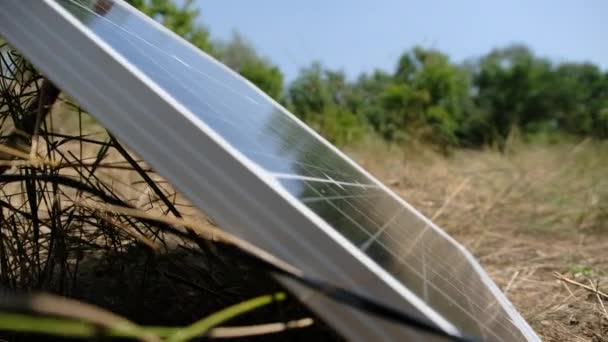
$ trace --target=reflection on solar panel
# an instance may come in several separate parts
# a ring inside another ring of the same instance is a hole
[[[0,32],[58,85],[78,101],[224,228],[290,262],[309,274],[429,321],[449,332],[467,334],[494,341],[539,340],[535,334],[468,252],[432,223],[273,101],[239,76],[119,0],[47,0],[41,1],[3,0],[0,6]],[[429,337],[413,329],[369,315],[332,301],[284,278],[285,283],[308,305],[346,337],[353,340],[418,340]]]

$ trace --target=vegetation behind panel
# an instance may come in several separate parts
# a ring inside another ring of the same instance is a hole
[[[502,146],[513,128],[533,137],[552,138],[565,135],[586,136],[603,139],[608,137],[608,72],[589,62],[573,62],[557,63],[537,55],[526,46],[517,44],[495,49],[480,57],[456,64],[444,52],[419,46],[405,50],[391,71],[378,70],[360,75],[355,80],[349,80],[341,70],[331,70],[316,62],[302,69],[294,81],[286,84],[279,68],[266,58],[260,56],[241,34],[235,33],[230,41],[212,41],[208,30],[199,23],[199,12],[189,0],[178,5],[170,0],[129,0],[132,4],[240,73],[335,143],[344,144],[355,141],[367,134],[375,134],[390,142],[414,140],[445,146],[479,147],[487,144]]]

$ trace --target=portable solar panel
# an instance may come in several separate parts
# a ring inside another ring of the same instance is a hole
[[[537,336],[470,254],[453,239],[303,123],[243,78],[120,0],[2,0],[0,4],[0,33],[56,84],[76,100],[112,132],[126,143],[224,229],[274,254],[313,276],[430,322],[450,333],[471,335],[490,341],[538,341]],[[349,340],[433,340],[438,338],[333,301],[291,280],[280,278],[283,283],[306,304]]]

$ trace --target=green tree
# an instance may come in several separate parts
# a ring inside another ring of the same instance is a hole
[[[465,112],[469,103],[470,84],[468,75],[464,69],[450,62],[448,57],[437,50],[427,49],[418,47],[406,52],[400,57],[391,82],[378,94],[384,113],[381,120],[374,118],[368,119],[372,124],[387,140],[400,140],[404,138],[421,139],[445,145],[453,145],[458,143],[459,127],[465,116]]]
[[[371,126],[379,135],[388,140],[393,140],[393,134],[397,131],[394,119],[390,117],[391,112],[387,111],[385,108],[384,100],[381,95],[389,86],[393,85],[393,80],[392,75],[380,70],[376,70],[371,75],[365,74],[360,75],[353,87],[353,94],[350,108],[353,112],[357,113],[368,122]]]
[[[553,64],[546,59],[537,57],[527,48],[521,45],[514,45],[501,49],[497,49],[480,59],[474,69],[475,102],[483,119],[477,121],[478,125],[470,125],[467,132],[469,136],[484,136],[483,143],[495,139],[500,143],[506,138],[512,128],[518,126],[525,134],[564,132],[570,134],[605,137],[605,110],[608,106],[608,83],[605,76],[597,66],[590,63],[571,63]],[[490,135],[481,130],[493,130]]]
[[[341,71],[326,70],[320,63],[316,62],[310,66],[301,70],[298,76],[291,84],[287,90],[287,105],[290,110],[302,118],[318,131],[331,141],[340,144],[356,141],[365,133],[366,127],[365,121],[356,111],[358,107],[357,97],[352,86],[346,79],[345,74]]]
[[[554,77],[551,63],[547,60],[535,57],[527,47],[520,45],[513,45],[506,48],[495,50],[480,59],[474,78],[474,84],[476,95],[475,100],[480,109],[484,114],[486,123],[493,131],[490,135],[486,132],[467,132],[472,135],[481,135],[488,136],[499,141],[504,141],[513,127],[518,126],[527,129],[533,129],[534,127],[555,125],[553,113],[552,90]]]
[[[389,141],[405,139],[414,135],[418,138],[422,135],[422,131],[427,127],[424,125],[425,117],[425,109],[430,103],[430,99],[429,92],[425,89],[416,89],[411,84],[393,82],[384,89],[380,95],[380,102],[384,112],[383,119],[380,126],[375,126],[383,136]]]
[[[251,44],[244,39],[240,34],[234,33],[232,38],[226,42],[216,42],[216,57],[225,64],[256,85],[274,99],[280,100],[283,92],[283,76],[278,67],[274,65],[268,60],[259,56]]]
[[[297,115],[308,121],[314,120],[314,117],[322,114],[326,107],[330,105],[332,96],[328,87],[324,79],[324,71],[320,63],[314,62],[311,66],[301,69],[297,77],[290,85],[287,91],[288,101],[289,108]]]
[[[605,77],[597,66],[589,63],[565,63],[557,67],[554,72],[552,102],[555,108],[554,113],[559,128],[570,133],[582,135],[601,135],[601,123],[603,119],[603,113],[608,103],[608,84]]]

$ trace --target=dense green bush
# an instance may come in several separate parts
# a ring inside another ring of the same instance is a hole
[[[589,136],[603,139],[608,138],[608,75],[591,63],[556,63],[536,56],[525,46],[513,45],[508,47],[494,50],[478,59],[469,61],[464,65],[453,64],[442,52],[417,47],[403,54],[393,74],[377,71],[370,75],[361,75],[355,82],[346,82],[342,73],[324,69],[318,62],[309,68],[303,69],[300,75],[287,89],[286,100],[291,110],[310,122],[319,122],[319,116],[326,116],[324,125],[340,127],[339,123],[329,124],[335,116],[335,106],[341,107],[360,119],[360,124],[369,127],[385,140],[397,142],[412,139],[445,146],[481,146],[490,144],[502,147],[512,130],[516,129],[526,136],[531,135],[551,140],[566,136]],[[339,129],[321,130],[325,134],[340,134]]]

